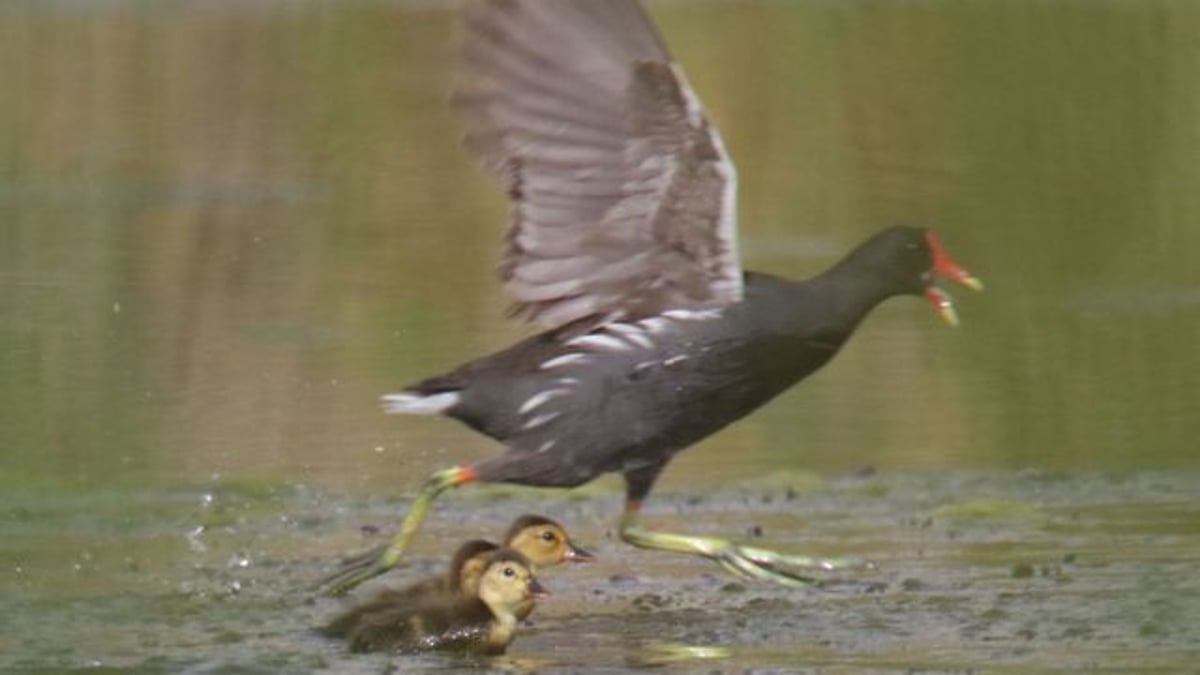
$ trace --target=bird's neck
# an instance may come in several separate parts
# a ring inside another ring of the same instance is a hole
[[[813,293],[827,309],[828,316],[847,330],[852,331],[878,304],[898,294],[893,283],[870,268],[857,264],[853,256],[848,256],[827,270],[802,283],[808,292]]]
[[[838,265],[804,281],[794,281],[759,273],[751,273],[748,277],[748,304],[755,323],[769,333],[815,339],[820,342],[829,342],[836,348],[875,306],[891,295],[880,286]]]
[[[489,644],[503,646],[510,642],[515,632],[518,620],[511,608],[505,607],[499,607],[488,604],[488,608],[493,617],[489,625],[487,640]]]

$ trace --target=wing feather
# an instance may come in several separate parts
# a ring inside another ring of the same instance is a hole
[[[472,0],[465,9],[464,61],[468,80],[454,99],[469,121],[465,145],[504,182],[512,203],[500,272],[517,314],[553,327],[591,316],[606,320],[654,314],[671,308],[721,305],[739,300],[743,290],[737,250],[735,212],[736,174],[717,131],[710,125],[680,68],[671,59],[653,24],[636,0]]]

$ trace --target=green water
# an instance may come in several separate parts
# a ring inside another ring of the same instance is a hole
[[[814,274],[878,228],[896,222],[935,226],[956,258],[989,284],[985,294],[956,293],[963,326],[947,329],[918,301],[897,300],[879,309],[830,367],[751,418],[678,457],[647,507],[673,527],[738,535],[761,520],[771,545],[870,555],[882,568],[824,592],[723,591],[717,567],[629,550],[605,537],[621,501],[612,482],[578,498],[455,494],[439,504],[415,552],[419,570],[431,569],[457,538],[497,532],[521,510],[547,511],[602,547],[601,563],[548,578],[560,587],[503,668],[624,670],[644,663],[646,634],[731,650],[703,667],[843,670],[1107,667],[1185,670],[1193,666],[1200,601],[1192,577],[1200,552],[1197,393],[1200,388],[1200,191],[1200,4],[1148,0],[663,3],[653,11],[739,165],[742,250],[747,267],[793,276]],[[377,396],[527,334],[504,318],[505,301],[493,276],[505,202],[457,145],[461,127],[445,103],[453,81],[454,12],[436,3],[338,2],[162,3],[47,0],[0,4],[0,322],[0,591],[9,610],[0,621],[0,668],[53,671],[97,665],[158,671],[378,669],[383,661],[350,658],[304,631],[332,610],[303,589],[338,554],[364,546],[360,524],[390,529],[406,495],[431,470],[488,455],[494,445],[447,420],[389,418],[378,411]],[[765,503],[756,482],[781,469],[797,497]],[[644,613],[634,601],[662,590],[671,604]],[[399,667],[457,668],[466,664],[424,658]]]

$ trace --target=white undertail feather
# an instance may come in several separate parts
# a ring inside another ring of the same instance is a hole
[[[405,392],[384,395],[381,399],[385,412],[395,414],[440,414],[456,404],[460,398],[458,392],[445,392],[427,395]]]

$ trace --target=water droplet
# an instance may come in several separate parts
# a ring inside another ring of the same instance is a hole
[[[207,548],[200,538],[206,530],[205,526],[199,525],[186,532],[186,537],[188,541],[189,548],[192,552],[197,554],[206,552]]]

